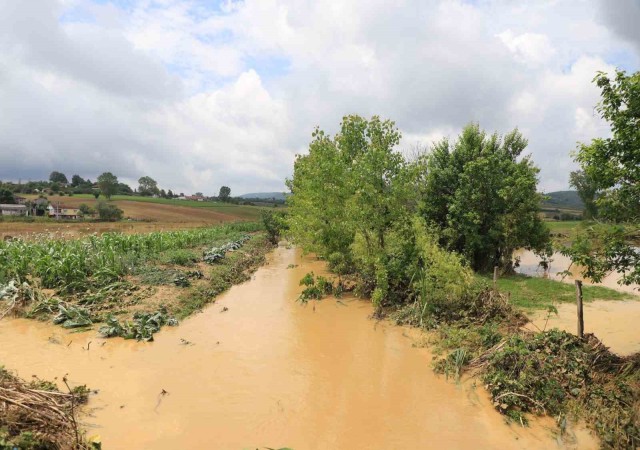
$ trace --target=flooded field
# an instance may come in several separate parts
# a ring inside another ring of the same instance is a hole
[[[629,355],[640,351],[640,333],[637,328],[640,321],[640,301],[596,301],[584,304],[584,313],[585,333],[593,333],[614,352],[621,355]],[[532,330],[544,329],[546,323],[546,329],[556,328],[575,333],[577,328],[577,321],[576,304],[557,304],[558,314],[550,316],[547,324],[546,313],[538,312],[530,316],[535,327],[528,326]]]
[[[571,260],[567,257],[559,253],[553,253],[548,271],[545,271],[539,266],[540,258],[531,251],[521,249],[515,252],[514,256],[520,259],[520,265],[515,271],[525,275],[533,276],[548,277],[548,278],[569,283],[573,283],[575,279],[583,280],[584,284],[596,284],[584,279],[581,275],[580,267],[575,266],[571,266]],[[627,286],[618,284],[621,275],[615,273],[611,273],[603,279],[599,285],[625,292],[635,294],[640,294],[639,285],[629,285]],[[572,275],[563,277],[560,273],[565,271],[569,268]]]
[[[596,301],[584,304],[585,333],[593,333],[615,352],[622,355],[628,355],[640,351],[640,334],[637,327],[640,322],[640,296],[638,300],[624,301]],[[570,265],[571,261],[566,257],[558,253],[553,255],[551,264],[548,272],[543,271],[538,265],[539,259],[530,251],[520,251],[516,254],[521,260],[518,272],[532,276],[542,276],[561,281],[572,283],[576,276],[581,280],[579,268],[572,268],[573,277],[562,278],[558,273],[566,270]],[[558,314],[550,317],[547,324],[547,314],[540,312],[530,314],[533,324],[532,329],[557,328],[575,333],[577,328],[577,320],[576,305],[572,303],[557,304]],[[600,285],[632,294],[640,294],[637,285],[623,286],[618,284],[619,275],[614,273],[607,276]],[[584,284],[594,284],[587,280]]]
[[[552,420],[534,421],[531,428],[506,425],[502,416],[495,412],[481,386],[474,389],[469,383],[457,384],[433,374],[429,350],[412,346],[412,330],[370,320],[371,304],[354,299],[328,299],[303,306],[295,301],[300,290],[297,282],[307,272],[323,273],[323,264],[301,256],[297,250],[279,247],[251,281],[232,288],[210,307],[174,328],[165,328],[152,343],[97,338],[95,332],[73,334],[47,324],[17,319],[0,321],[0,361],[26,379],[34,375],[49,379],[67,374],[73,383],[85,383],[100,392],[90,400],[84,420],[90,434],[102,435],[104,449],[167,449],[186,448],[242,449],[286,446],[296,449],[386,449],[437,448],[460,449],[491,448],[512,449],[597,448],[597,443],[584,429],[563,443],[554,437]]]

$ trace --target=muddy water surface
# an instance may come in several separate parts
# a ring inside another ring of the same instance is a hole
[[[585,303],[583,307],[585,333],[593,333],[607,346],[614,352],[621,355],[629,355],[640,351],[640,301],[602,301],[598,300],[590,303]],[[550,316],[547,321],[547,314],[540,312],[529,314],[532,321],[527,327],[533,330],[558,328],[573,333],[577,332],[577,309],[574,303],[557,304],[558,314]]]
[[[0,320],[0,361],[27,379],[33,374],[45,378],[62,377],[66,372],[74,383],[85,383],[100,392],[88,403],[93,415],[85,418],[90,434],[101,434],[105,449],[239,449],[289,446],[295,449],[475,449],[479,448],[520,449],[564,448],[547,427],[553,422],[538,422],[530,429],[506,426],[502,417],[493,410],[483,390],[458,385],[433,374],[428,350],[412,347],[411,330],[368,320],[373,308],[365,301],[328,299],[303,307],[294,301],[300,291],[298,280],[308,271],[322,272],[322,264],[301,257],[297,251],[281,247],[271,255],[269,264],[258,271],[251,281],[231,289],[212,306],[174,328],[164,328],[153,343],[146,344],[118,339],[102,340],[93,333],[73,334],[49,325],[25,320]],[[580,432],[572,445],[581,448],[597,448],[595,441],[585,432]]]
[[[559,253],[554,253],[551,258],[549,270],[545,271],[539,266],[540,258],[531,251],[522,249],[514,252],[514,257],[520,258],[520,266],[515,270],[524,275],[546,277],[559,281],[563,281],[569,283],[574,283],[575,279],[583,280],[584,284],[592,284],[606,287],[620,291],[635,294],[640,294],[640,286],[636,284],[630,285],[623,285],[617,284],[622,275],[615,273],[611,273],[604,278],[601,283],[593,283],[581,276],[581,269],[579,266],[571,265],[571,260],[567,257]],[[571,271],[571,276],[565,276],[559,274],[568,269]]]
[[[640,296],[636,300],[624,301],[596,301],[584,304],[584,324],[586,333],[593,333],[615,352],[622,355],[628,355],[640,351],[640,332],[637,327],[640,322]],[[580,268],[572,267],[572,276],[563,277],[558,274],[570,267],[571,263],[570,259],[558,253],[553,255],[549,270],[545,272],[538,264],[540,259],[532,252],[522,250],[515,253],[520,259],[520,266],[517,270],[521,273],[532,276],[542,276],[561,281],[573,283],[575,279],[584,279],[580,275]],[[532,330],[557,328],[576,333],[577,327],[577,313],[575,304],[564,303],[557,306],[558,314],[549,317],[544,313],[540,312],[529,314],[534,326],[528,325]],[[640,294],[639,285],[622,286],[616,282],[621,278],[619,274],[613,273],[605,277],[599,285],[636,295]],[[585,280],[584,284],[595,284]]]

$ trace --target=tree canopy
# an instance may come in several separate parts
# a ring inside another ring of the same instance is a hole
[[[49,177],[49,181],[53,183],[53,182],[63,184],[68,184],[68,181],[66,175],[62,173],[57,171],[52,171]]]
[[[529,156],[521,156],[527,145],[527,141],[517,129],[502,137],[497,134],[488,135],[476,124],[470,124],[464,128],[460,136],[453,143],[446,138],[435,144],[432,151],[419,159],[423,168],[422,181],[420,185],[420,211],[427,223],[435,225],[440,232],[440,242],[446,248],[464,255],[475,270],[490,270],[496,265],[510,270],[513,250],[523,247],[543,251],[548,243],[548,231],[539,215],[542,196],[537,193],[537,177],[539,169],[535,167]]]
[[[441,141],[428,153],[408,162],[397,149],[401,135],[393,122],[374,117],[368,120],[358,116],[348,116],[343,119],[339,133],[332,138],[319,128],[314,131],[308,154],[296,156],[293,179],[286,181],[292,193],[287,199],[289,210],[287,224],[291,237],[307,251],[314,252],[328,261],[331,269],[339,273],[356,273],[359,281],[358,289],[362,295],[371,297],[376,305],[404,300],[416,294],[418,279],[421,287],[430,286],[432,294],[442,299],[453,293],[464,292],[472,280],[465,263],[478,270],[491,269],[495,263],[510,268],[513,251],[522,246],[542,251],[548,242],[548,231],[539,217],[541,197],[536,191],[538,170],[528,158],[520,156],[528,143],[516,129],[502,138],[495,134],[489,136],[475,124],[467,126],[456,142]]]
[[[219,199],[224,202],[228,201],[230,196],[231,190],[230,188],[226,186],[222,186],[219,191]]]
[[[595,108],[611,127],[611,137],[593,139],[591,143],[579,145],[575,157],[597,191],[596,205],[600,219],[617,225],[594,224],[579,235],[571,247],[565,248],[563,252],[572,258],[573,262],[585,268],[584,275],[598,282],[611,270],[623,274],[622,282],[626,284],[640,283],[640,251],[637,246],[640,235],[639,223],[640,215],[640,71],[628,76],[625,71],[617,71],[613,79],[601,71],[593,80],[601,90],[601,100]]]
[[[116,194],[118,190],[119,185],[117,177],[110,172],[105,172],[99,176],[97,180],[100,191],[104,196],[105,198],[110,199],[112,195]]]
[[[576,188],[578,194],[584,205],[584,219],[593,219],[597,217],[597,213],[596,196],[598,189],[596,184],[592,177],[582,170],[577,171],[572,171],[570,174],[570,185]]]
[[[615,78],[611,80],[605,73],[599,72],[594,81],[601,90],[602,99],[595,108],[609,124],[613,135],[609,138],[598,138],[587,144],[580,144],[575,157],[584,171],[593,181],[599,192],[597,203],[604,218],[614,221],[640,221],[640,71],[628,76],[624,71],[617,71]]]
[[[0,204],[15,204],[15,198],[13,193],[10,189],[1,188],[0,191]]]
[[[86,182],[83,178],[78,175],[73,175],[72,177],[71,186],[76,187],[86,184]]]
[[[146,196],[158,195],[160,191],[159,191],[157,183],[154,179],[148,176],[142,176],[138,181],[139,184],[138,191],[141,195]]]

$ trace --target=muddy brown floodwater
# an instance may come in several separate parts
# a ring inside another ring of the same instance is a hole
[[[257,271],[251,280],[230,290],[211,306],[174,328],[164,328],[153,343],[96,338],[95,332],[74,334],[46,324],[18,319],[0,321],[0,361],[26,379],[33,375],[49,379],[67,374],[74,383],[85,383],[100,392],[89,401],[91,415],[83,419],[91,434],[100,434],[105,449],[247,449],[288,446],[296,450],[315,449],[492,449],[597,448],[597,442],[584,430],[576,431],[571,446],[554,438],[553,421],[534,421],[531,429],[505,425],[504,418],[493,410],[483,389],[449,381],[432,373],[430,351],[412,346],[412,330],[368,319],[373,309],[368,302],[352,299],[327,299],[304,307],[295,301],[300,290],[298,282],[307,271],[324,272],[322,263],[301,257],[297,250],[280,247],[269,257],[269,264]]]
[[[525,275],[545,277],[559,281],[570,283],[574,283],[575,279],[583,280],[584,284],[590,284],[602,286],[628,293],[635,294],[640,293],[640,288],[637,284],[627,285],[618,284],[621,275],[614,272],[604,277],[601,283],[593,283],[581,276],[581,267],[571,266],[571,259],[559,253],[554,253],[551,257],[551,261],[547,273],[539,266],[540,258],[531,251],[520,249],[515,252],[514,256],[519,258],[520,264],[516,271]],[[559,274],[569,269],[572,276],[564,276]]]
[[[640,351],[640,333],[637,328],[640,321],[640,296],[636,300],[622,301],[615,301],[599,300],[584,304],[584,324],[586,333],[593,333],[615,352],[621,355],[629,355]],[[533,252],[521,250],[515,253],[520,259],[519,272],[530,276],[542,276],[561,281],[573,283],[575,278],[582,279],[579,268],[572,268],[572,276],[562,278],[559,273],[568,269],[571,263],[570,259],[558,253],[553,254],[549,271],[545,273],[538,265],[539,259]],[[547,315],[541,311],[529,314],[534,325],[527,325],[531,330],[558,328],[569,332],[576,333],[577,327],[577,319],[576,306],[573,302],[557,305],[558,314],[550,316],[547,322]],[[638,285],[623,286],[618,284],[619,274],[613,273],[605,277],[599,285],[636,295],[640,293]],[[595,284],[586,280],[584,284]]]

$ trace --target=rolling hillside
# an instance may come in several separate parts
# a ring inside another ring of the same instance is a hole
[[[544,194],[550,198],[543,203],[543,208],[556,209],[564,209],[577,210],[581,211],[584,207],[584,204],[578,195],[577,191],[567,190],[569,191],[557,191]]]
[[[258,193],[251,193],[240,195],[239,198],[248,199],[267,199],[284,200],[288,194],[281,192],[260,192]]]

